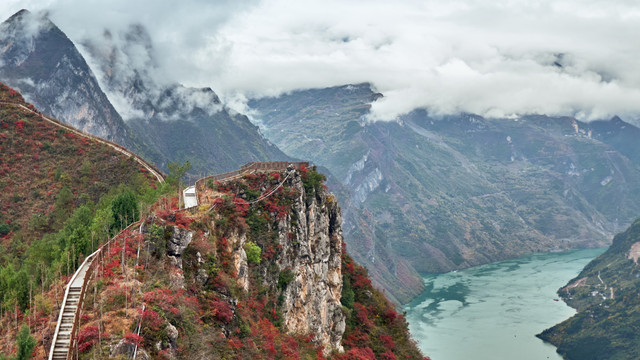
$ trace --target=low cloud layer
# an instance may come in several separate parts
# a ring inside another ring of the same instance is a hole
[[[530,113],[573,115],[586,120],[609,117],[616,114],[631,120],[640,118],[640,50],[636,38],[640,31],[640,4],[633,0],[531,0],[387,1],[328,0],[304,1],[267,0],[259,1],[220,1],[190,0],[181,2],[150,0],[141,1],[53,0],[5,0],[0,7],[0,14],[6,18],[23,6],[32,10],[49,10],[51,19],[76,43],[102,35],[106,27],[114,32],[139,22],[150,31],[158,56],[158,67],[167,79],[198,87],[210,86],[227,101],[278,94],[297,89],[369,82],[386,96],[373,105],[371,119],[388,120],[419,107],[425,107],[434,113],[470,112],[488,116],[505,116]]]

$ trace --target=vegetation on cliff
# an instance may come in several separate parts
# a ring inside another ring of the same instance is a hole
[[[3,213],[4,230],[0,275],[1,308],[0,353],[21,357],[45,357],[50,346],[65,282],[86,255],[117,233],[104,249],[85,297],[76,351],[79,358],[115,358],[135,352],[152,358],[291,359],[419,359],[423,357],[409,336],[406,321],[381,294],[372,287],[366,272],[346,254],[341,234],[338,204],[323,184],[324,176],[303,166],[297,171],[251,173],[232,181],[206,183],[202,194],[210,200],[189,211],[178,210],[179,198],[167,195],[171,185],[157,184],[136,163],[98,143],[62,134],[45,126],[39,118],[11,105],[2,104],[2,144],[11,154],[1,160],[9,166],[11,175],[0,178],[8,193],[17,191],[21,201],[12,202],[22,210]],[[39,170],[40,176],[29,167],[18,167],[17,152],[29,157]],[[46,209],[37,228],[29,213],[39,208]],[[46,196],[37,196],[38,185],[53,192]],[[120,230],[140,218],[139,225]],[[42,150],[46,140],[54,151]],[[106,184],[94,190],[100,180]],[[31,176],[19,175],[23,170]]]
[[[303,168],[300,175],[304,186],[295,186],[295,180],[282,181],[292,174],[276,172],[251,174],[230,182],[209,182],[207,195],[216,200],[190,212],[178,211],[176,197],[161,201],[153,216],[146,218],[141,234],[134,230],[121,236],[121,240],[112,246],[103,262],[106,270],[94,280],[79,337],[80,358],[99,358],[129,353],[138,345],[141,352],[152,358],[197,358],[203,356],[224,359],[421,359],[422,355],[410,339],[404,317],[372,286],[365,269],[355,264],[342,247],[338,254],[343,283],[339,296],[341,303],[337,319],[329,317],[321,328],[304,332],[292,331],[292,319],[311,324],[323,311],[321,305],[313,311],[319,314],[297,312],[300,297],[307,296],[304,289],[316,286],[301,279],[306,268],[298,263],[306,247],[315,246],[314,252],[322,253],[336,246],[334,242],[323,245],[314,234],[305,238],[304,222],[312,222],[336,209],[335,201],[322,186],[320,174]],[[343,350],[323,347],[321,336],[335,331],[340,332]],[[314,264],[316,282],[332,281],[322,277],[320,267],[332,266],[330,261]],[[346,330],[331,321],[339,323],[342,315],[346,321]],[[254,202],[274,189],[278,190],[262,201]],[[125,264],[121,263],[123,251],[126,255]],[[307,295],[320,298],[321,293]],[[282,233],[283,226],[290,230]]]
[[[50,335],[55,325],[55,310],[64,292],[62,286],[85,256],[89,254],[138,215],[135,208],[149,206],[166,188],[135,161],[108,146],[55,125],[42,119],[32,105],[26,103],[20,93],[0,83],[0,190],[0,301],[0,352],[10,353],[20,349],[13,340],[23,324],[28,324],[40,343]],[[42,355],[43,350],[39,349],[35,354]],[[36,112],[24,110],[20,105]]]
[[[626,231],[615,236],[613,243],[607,251],[589,263],[577,277],[570,281],[568,285],[559,290],[559,294],[567,303],[579,311],[573,317],[537,335],[558,347],[558,352],[569,360],[614,359],[636,359],[640,357],[640,332],[638,327],[640,323],[640,269],[638,262],[640,255],[640,220],[636,220]]]

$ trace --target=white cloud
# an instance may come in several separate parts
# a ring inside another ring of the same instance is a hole
[[[586,120],[615,115],[640,118],[640,50],[636,38],[640,31],[640,2],[629,0],[414,0],[396,1],[320,0],[207,1],[203,0],[171,1],[21,0],[19,6],[50,10],[51,17],[75,42],[100,35],[105,27],[115,30],[122,29],[134,22],[143,24],[149,29],[159,55],[159,67],[168,79],[199,87],[210,86],[225,99],[270,95],[302,88],[321,87],[369,81],[386,96],[374,104],[372,118],[387,120],[418,107],[427,107],[434,113],[469,112],[492,116],[528,113],[576,115]],[[7,17],[19,9],[17,0],[9,0],[0,6],[0,13]]]

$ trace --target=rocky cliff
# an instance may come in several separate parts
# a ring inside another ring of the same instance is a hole
[[[204,179],[197,183],[199,207],[186,211],[176,209],[177,198],[160,200],[140,227],[121,234],[110,246],[102,260],[104,271],[95,275],[93,288],[98,290],[94,303],[85,302],[85,317],[78,336],[80,353],[108,353],[112,355],[131,353],[136,346],[141,357],[270,359],[274,358],[391,359],[422,359],[421,354],[409,337],[405,320],[381,294],[372,288],[365,269],[355,264],[346,254],[342,237],[340,210],[336,200],[323,186],[324,176],[302,165],[292,168],[250,172],[226,180]],[[104,333],[100,344],[95,341],[95,335]]]
[[[279,184],[293,195],[290,213],[269,212],[269,216],[277,219],[270,226],[277,236],[277,246],[280,254],[274,259],[280,274],[286,272],[292,276],[283,291],[281,309],[284,329],[294,334],[313,334],[315,339],[328,351],[342,349],[341,341],[345,326],[345,319],[340,301],[342,286],[341,260],[342,244],[341,216],[336,201],[324,191],[308,197],[305,191],[301,174],[292,168],[283,173],[286,180]],[[227,249],[232,255],[234,271],[238,276],[238,284],[247,293],[251,285],[249,270],[250,265],[245,249],[252,235],[241,228],[237,228],[227,236],[228,245]],[[260,270],[264,285],[277,284],[280,279],[270,276],[269,269],[263,266]],[[246,190],[238,195],[244,200],[247,196]]]

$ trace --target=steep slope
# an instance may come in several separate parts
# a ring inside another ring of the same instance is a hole
[[[335,174],[351,190],[351,203],[345,210],[345,236],[355,257],[370,269],[377,283],[403,302],[413,294],[401,285],[416,280],[416,273],[447,271],[518,256],[523,253],[605,245],[617,228],[628,225],[640,209],[640,167],[636,157],[640,146],[630,134],[638,129],[617,119],[587,124],[568,118],[533,116],[516,119],[487,119],[472,115],[433,117],[425,111],[417,110],[400,118],[397,122],[366,122],[371,103],[383,95],[372,92],[368,83],[324,89],[300,91],[274,98],[252,100],[248,105],[258,112],[254,117],[266,137],[290,154],[302,154]]]
[[[232,170],[247,162],[271,160],[285,160],[289,158],[260,134],[259,129],[243,115],[235,113],[224,105],[210,88],[188,88],[165,79],[159,72],[151,38],[142,25],[133,25],[124,33],[113,34],[106,32],[104,38],[87,41],[83,44],[91,56],[91,62],[97,65],[95,69],[105,90],[126,122],[145,143],[154,148],[158,153],[151,158],[164,169],[169,161],[183,162],[189,160],[192,165],[192,173],[205,174]]]
[[[80,129],[123,145],[137,151],[144,150],[132,135],[101,89],[91,70],[74,45],[59,28],[43,15],[33,14],[25,10],[21,10],[0,25],[0,80],[17,89],[41,111],[56,117],[62,121]]]
[[[640,256],[640,220],[636,220],[626,231],[615,236],[611,247],[603,254],[589,263],[578,276],[557,292],[563,300],[579,311],[573,317],[541,333],[537,336],[559,347],[557,351],[569,360],[612,359],[635,359],[640,357],[640,334],[637,327],[640,322],[640,302],[638,295],[640,288],[640,268],[637,261]]]
[[[189,212],[176,209],[177,197],[164,198],[154,206],[153,214],[117,235],[105,248],[97,260],[92,282],[87,287],[76,352],[79,358],[130,356],[135,352],[143,358],[336,359],[423,359],[408,333],[406,321],[380,293],[372,288],[365,269],[353,263],[342,247],[340,212],[335,198],[324,189],[322,175],[302,164],[281,169],[253,172],[227,180],[199,182],[198,193],[201,206]],[[40,342],[35,351],[41,352]]]
[[[138,216],[138,210],[144,210],[148,203],[154,200],[166,185],[157,183],[155,178],[133,158],[93,138],[85,137],[67,125],[46,120],[31,104],[26,103],[18,92],[0,83],[0,170],[0,203],[2,207],[0,215],[0,353],[10,354],[15,349],[13,339],[21,324],[29,324],[39,346],[37,355],[42,358],[45,350],[41,345],[49,341],[53,330],[64,283],[85,255],[90,253],[127,221]]]
[[[0,194],[0,202],[2,206],[0,221],[11,229],[10,233],[3,231],[2,236],[9,240],[17,235],[25,240],[36,239],[49,232],[58,230],[65,219],[77,206],[91,202],[96,202],[111,188],[123,183],[138,187],[157,181],[149,172],[132,159],[106,145],[74,133],[63,127],[53,125],[38,115],[20,108],[20,104],[34,109],[33,105],[26,103],[18,92],[0,83],[0,147],[3,155],[0,159],[0,185],[3,190]]]

